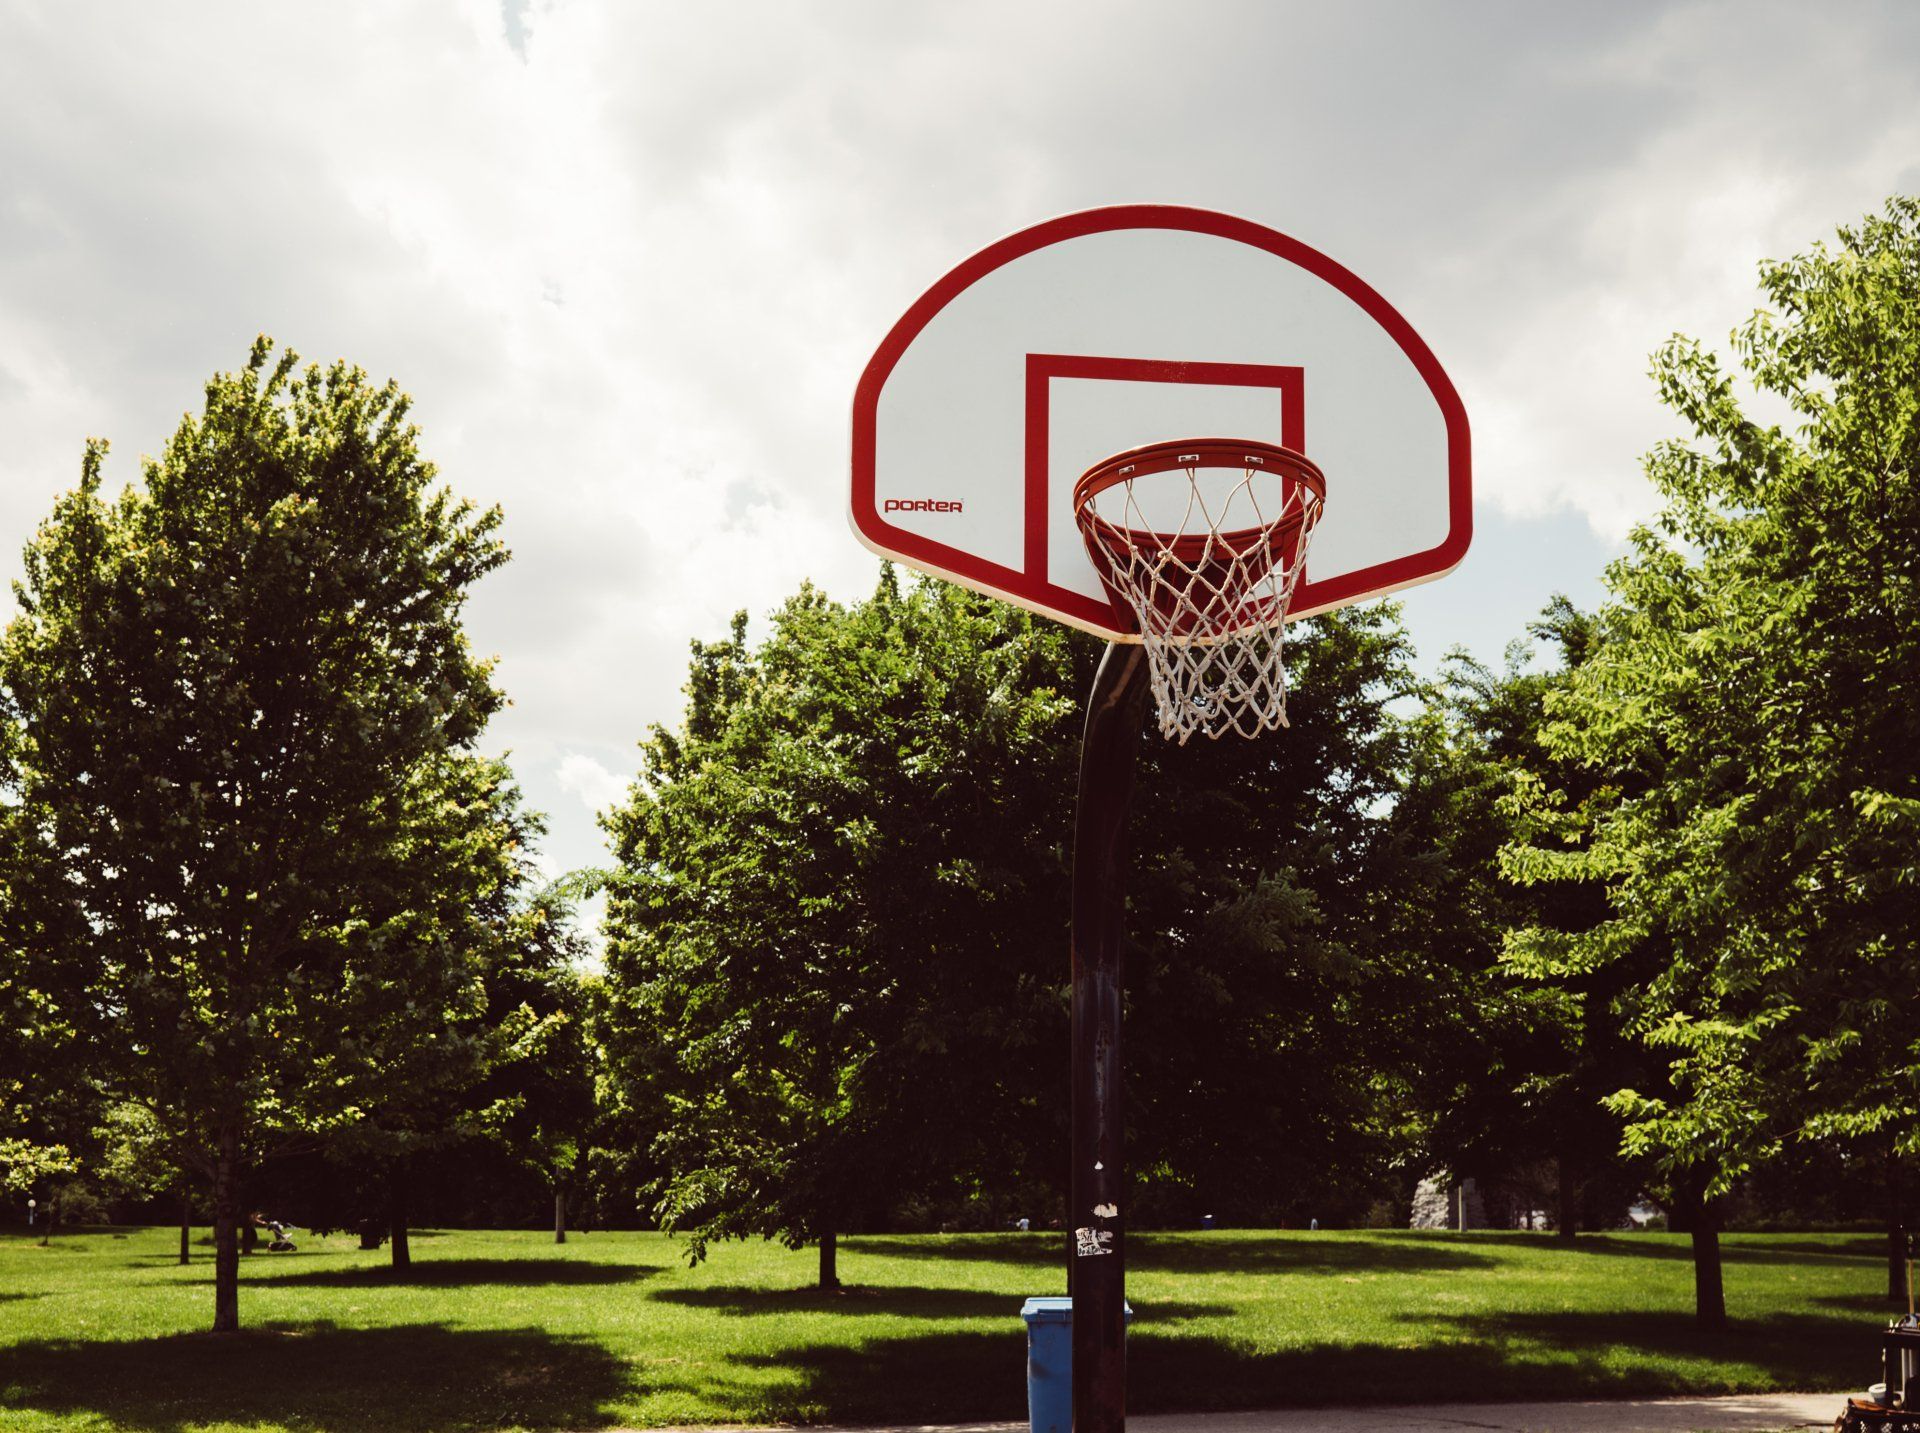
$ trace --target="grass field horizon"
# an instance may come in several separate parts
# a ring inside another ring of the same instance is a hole
[[[422,1231],[405,1274],[346,1235],[301,1237],[299,1252],[243,1260],[240,1335],[211,1336],[211,1258],[203,1245],[182,1268],[173,1228],[58,1234],[46,1249],[28,1234],[0,1235],[0,1425],[9,1429],[211,1433],[228,1430],[586,1429],[705,1423],[928,1423],[1025,1417],[1023,1298],[1062,1292],[1058,1234],[848,1236],[841,1243],[841,1293],[814,1290],[815,1254],[757,1243],[724,1246],[690,1269],[673,1241],[653,1233],[576,1234],[564,1247],[535,1231]],[[1130,1236],[1130,1407],[1139,1412],[1467,1399],[1606,1397],[1865,1386],[1884,1312],[1884,1244],[1873,1235],[1779,1234],[1725,1236],[1729,1332],[1704,1336],[1692,1327],[1692,1270],[1685,1235],[1583,1235],[1571,1250],[1537,1233],[1222,1231]]]

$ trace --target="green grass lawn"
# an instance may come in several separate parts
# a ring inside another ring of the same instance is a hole
[[[815,1256],[758,1244],[720,1248],[708,1263],[689,1270],[668,1239],[648,1234],[577,1234],[564,1248],[533,1232],[419,1234],[407,1279],[342,1234],[243,1262],[239,1337],[210,1338],[211,1268],[204,1244],[186,1269],[174,1263],[175,1230],[59,1235],[48,1249],[23,1236],[0,1237],[0,1428],[30,1430],[598,1428],[712,1422],[933,1422],[1024,1417],[1023,1297],[1062,1291],[1057,1234],[866,1237],[842,1241],[843,1294],[811,1291]],[[1584,1236],[1572,1251],[1539,1234],[1221,1232],[1139,1235],[1130,1240],[1131,1406],[1138,1411],[1461,1398],[1480,1399],[1864,1386],[1876,1354],[1884,1269],[1880,1240],[1863,1236],[1731,1236],[1726,1242],[1730,1334],[1704,1339],[1691,1329],[1691,1268],[1684,1236]]]

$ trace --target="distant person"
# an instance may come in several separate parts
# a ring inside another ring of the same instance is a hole
[[[1020,1232],[1028,1232],[1030,1228],[1030,1219],[1023,1217],[1015,1221],[1015,1228]]]
[[[255,1211],[251,1217],[252,1226],[271,1232],[272,1238],[268,1244],[270,1252],[293,1252],[297,1247],[290,1238],[287,1227],[279,1221],[267,1218],[259,1211]]]

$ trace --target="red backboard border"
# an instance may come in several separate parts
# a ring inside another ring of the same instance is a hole
[[[1308,576],[1297,593],[1290,617],[1303,617],[1436,578],[1457,567],[1471,543],[1472,527],[1470,432],[1464,404],[1431,350],[1395,308],[1355,274],[1313,248],[1251,221],[1202,209],[1170,205],[1122,205],[1064,215],[1006,237],[956,266],[916,301],[886,335],[860,377],[853,402],[851,516],[856,533],[870,549],[1109,637],[1123,637],[1107,604],[1046,582],[1045,521],[1035,522],[1034,504],[1045,500],[1045,418],[1035,433],[1036,386],[1043,411],[1047,379],[1056,376],[1277,386],[1286,404],[1290,384],[1275,378],[1285,367],[1078,355],[1028,354],[1025,498],[1028,519],[1022,571],[983,559],[884,521],[876,507],[877,409],[882,388],[908,346],[944,307],[982,277],[1016,258],[1064,240],[1120,229],[1155,228],[1191,231],[1245,243],[1303,268],[1347,296],[1391,337],[1426,383],[1445,421],[1449,483],[1448,532],[1436,546],[1316,583]],[[1305,453],[1302,413],[1282,429],[1303,439],[1285,444]],[[1329,473],[1329,503],[1338,501],[1338,473]],[[1297,405],[1302,388],[1297,379],[1290,385]]]

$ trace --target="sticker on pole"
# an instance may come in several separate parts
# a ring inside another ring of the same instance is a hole
[[[1113,1237],[1111,1231],[1083,1227],[1074,1229],[1077,1257],[1088,1257],[1110,1255],[1115,1251],[1110,1247]]]

